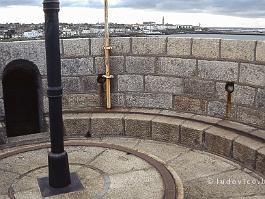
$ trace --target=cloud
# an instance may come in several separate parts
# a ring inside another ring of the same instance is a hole
[[[265,0],[109,0],[111,7],[120,8],[148,9],[154,10],[174,12],[199,13],[207,13],[234,16],[246,17],[250,18],[265,17]],[[79,7],[102,8],[103,6],[103,0],[61,0],[61,5],[65,7]],[[42,6],[42,0],[0,0],[0,7],[16,5]]]
[[[103,6],[102,1],[100,0],[60,0],[61,6],[64,7],[85,7],[98,8]],[[0,0],[0,7],[13,6],[42,6],[43,0]]]
[[[177,12],[205,13],[217,14],[224,15],[246,17],[265,17],[265,0],[124,0],[119,4],[115,7],[126,7],[138,9],[151,9],[164,11]]]

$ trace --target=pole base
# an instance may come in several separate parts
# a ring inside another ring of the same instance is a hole
[[[71,184],[70,172],[69,167],[68,156],[66,152],[65,151],[62,153],[54,153],[50,152],[48,155],[49,176],[49,185],[54,188],[62,188],[67,186]]]
[[[39,178],[37,179],[40,190],[42,197],[49,197],[62,194],[74,192],[83,190],[84,188],[79,179],[78,175],[75,173],[71,173],[70,178],[71,176],[71,182],[72,182],[69,186],[62,188],[54,188],[49,185],[49,178],[47,177]]]

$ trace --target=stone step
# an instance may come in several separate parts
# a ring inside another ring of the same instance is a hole
[[[193,149],[197,149],[209,152],[221,156],[239,163],[244,167],[265,175],[265,147],[265,142],[261,135],[254,132],[261,131],[252,127],[229,121],[186,113],[182,113],[171,111],[162,111],[146,109],[122,110],[111,112],[104,112],[70,113],[64,114],[64,124],[66,136],[83,136],[94,137],[117,136],[124,136],[145,139],[149,139],[186,146]]]

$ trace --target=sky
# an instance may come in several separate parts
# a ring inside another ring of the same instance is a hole
[[[119,23],[141,23],[144,21],[153,21],[160,24],[164,15],[166,23],[192,25],[198,25],[199,23],[204,27],[256,27],[265,28],[265,0],[109,0],[110,7],[109,14],[109,18],[110,22]],[[60,22],[75,23],[92,23],[103,22],[104,20],[103,0],[60,0],[61,4],[61,9],[59,15]],[[0,23],[20,22],[21,23],[42,23],[44,20],[44,15],[42,9],[42,0],[0,0]]]

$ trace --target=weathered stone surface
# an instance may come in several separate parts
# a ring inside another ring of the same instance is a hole
[[[118,90],[121,91],[127,91],[131,92],[133,91],[137,92],[138,91],[140,92],[144,90],[144,80],[143,76],[139,75],[119,75],[118,78]]]
[[[104,39],[102,38],[92,38],[91,41],[91,55],[94,56],[103,56],[104,54]]]
[[[23,52],[23,49],[21,49],[23,54],[26,50],[28,54],[24,59],[31,61],[37,66],[39,70],[41,75],[43,75],[47,74],[46,61],[46,57],[45,42],[41,40],[37,41],[24,42],[26,43],[25,51]],[[13,60],[18,59],[20,58],[15,55],[13,55]],[[12,45],[16,45],[16,41],[15,43]]]
[[[124,117],[125,122],[125,135],[134,137],[147,138],[151,138],[151,121],[155,116],[144,115],[140,114],[129,114]]]
[[[195,115],[192,113],[188,113],[176,111],[168,110],[162,110],[160,113],[161,115],[166,116],[177,117],[189,119],[193,117]]]
[[[239,79],[240,83],[257,86],[265,86],[265,77],[264,79],[265,73],[265,66],[261,65],[248,64],[242,63],[240,69],[240,77]]]
[[[8,190],[9,188],[13,183],[14,179],[19,177],[19,174],[17,173],[9,172],[1,170],[0,171],[1,176],[0,187],[0,195],[3,195],[8,194]],[[6,197],[6,199],[10,198],[8,197]]]
[[[184,79],[184,94],[187,94],[195,97],[199,97],[207,99],[210,99],[215,98],[215,83],[211,81],[198,80],[194,79]]]
[[[126,101],[127,107],[133,107],[150,108],[155,108],[168,109],[172,108],[172,95],[166,94],[127,94],[126,97]]]
[[[12,61],[11,45],[13,45],[9,42],[0,42],[0,73],[3,73],[4,69],[8,63]]]
[[[247,105],[251,106],[254,104],[255,98],[255,88],[250,87],[246,86],[242,86],[237,84],[235,84],[235,88],[233,93],[232,94],[232,103]],[[221,100],[227,101],[227,93],[225,90],[225,83],[216,83],[216,87],[218,98]]]
[[[234,141],[233,148],[233,158],[239,161],[245,166],[250,169],[255,169],[256,163],[256,154],[257,150],[263,146],[265,146],[263,142],[257,141],[253,139],[242,136],[240,136]]]
[[[209,61],[199,60],[198,63],[198,73],[199,77],[206,79],[213,80],[232,81],[237,81],[238,77],[238,72],[239,68],[238,63],[232,62],[213,61]]]
[[[140,113],[149,114],[153,114],[155,115],[160,113],[161,111],[160,109],[156,109],[142,108],[131,108],[127,110],[132,113]]]
[[[207,111],[207,101],[205,100],[194,98],[182,96],[175,96],[174,99],[173,104],[173,108],[176,110],[188,112],[192,112],[200,114],[205,114]]]
[[[221,58],[228,59],[239,60],[254,61],[255,42],[256,41],[252,41],[234,40],[221,40]]]
[[[216,101],[211,101],[210,103],[209,101],[208,108],[208,115],[215,117],[224,117],[225,113],[225,107],[224,103]]]
[[[222,120],[218,122],[218,125],[226,128],[235,129],[242,132],[250,134],[248,133],[250,133],[255,130],[255,128],[251,126],[242,124],[243,123],[240,123],[228,120]]]
[[[193,40],[192,51],[192,55],[196,57],[205,58],[210,58],[214,59],[219,57],[220,39],[206,39],[194,38]]]
[[[43,96],[43,109],[44,113],[48,113],[49,111],[48,97],[47,96]]]
[[[111,38],[110,39],[110,44],[112,48],[111,51],[111,55],[125,55],[130,53],[130,38],[128,37],[124,37],[116,38],[118,37],[113,37]]]
[[[92,92],[94,91],[98,91],[99,93],[100,89],[100,85],[97,81],[97,76],[84,76],[82,77],[81,78],[81,83],[82,91],[85,93],[90,93],[92,90]]]
[[[90,117],[92,117],[88,114],[77,114],[69,116],[64,116],[64,124],[65,132],[67,136],[74,136],[78,135],[81,136],[85,136],[90,134]]]
[[[206,176],[202,178],[195,180],[189,183],[189,186],[193,187],[193,189],[198,190],[203,190],[201,198],[215,198],[215,199],[219,198],[248,199],[259,199],[253,196],[258,193],[264,198],[264,184],[259,180],[250,174],[247,173],[240,170],[228,170],[225,172],[220,172],[213,175]]]
[[[110,175],[110,174],[114,176],[117,175],[125,173],[130,173],[135,171],[133,170],[141,170],[146,169],[150,167],[148,163],[141,159],[133,155],[129,155],[126,153],[121,151],[113,150],[106,150],[106,151],[89,164],[90,165],[102,170]]]
[[[114,78],[111,79],[111,92],[118,92],[118,75],[114,75]],[[104,86],[105,88],[105,83]]]
[[[0,170],[2,170],[18,174],[23,174],[29,171],[42,166],[46,166],[47,164],[47,160],[46,158],[48,154],[48,150],[46,149],[40,149],[42,150],[30,151],[12,156],[11,156],[7,158],[1,159]],[[0,181],[4,180],[4,175],[1,173],[2,180]],[[1,182],[0,185],[0,189],[1,191],[2,186]],[[24,163],[27,162],[27,164]],[[0,194],[1,196],[1,192]]]
[[[206,153],[202,153],[193,151],[189,151],[188,153],[183,154],[179,157],[174,160],[169,162],[169,164],[177,173],[182,180],[184,184],[184,186],[187,186],[188,182],[190,182],[196,179],[199,179],[203,177],[214,176],[215,174],[222,173],[229,170],[234,169],[235,167],[221,159],[219,159]],[[200,199],[198,198],[193,198],[196,199]]]
[[[264,175],[265,173],[265,148],[263,147],[262,149],[258,150],[256,164],[256,171],[259,172],[259,173]]]
[[[63,77],[62,80],[63,92],[66,93],[79,93],[81,90],[81,82],[79,78],[77,77]]]
[[[168,38],[167,49],[167,53],[168,55],[177,56],[189,56],[191,53],[191,38],[180,38],[170,37]]]
[[[93,74],[94,70],[93,63],[93,58],[79,58],[81,59],[75,58],[77,59],[62,59],[62,75],[67,76],[84,75],[89,75]]]
[[[4,104],[4,100],[2,99],[0,99],[0,116],[4,116],[5,114]]]
[[[162,141],[174,143],[178,143],[179,139],[180,129],[180,125],[185,121],[180,119],[169,117],[162,117],[161,116],[154,118],[152,121],[152,139],[159,141]]]
[[[180,142],[183,144],[193,148],[201,149],[203,146],[203,138],[204,130],[210,127],[210,125],[199,122],[191,121],[187,121],[181,125],[180,138]]]
[[[155,71],[155,58],[153,57],[126,57],[126,71],[127,73],[138,74],[153,74]]]
[[[162,198],[164,194],[163,188],[163,182],[161,178],[159,173],[155,170],[154,169],[142,170],[138,169],[138,170],[134,169],[137,171],[127,172],[122,173],[124,174],[119,174],[110,176],[110,181],[113,183],[111,183],[109,192],[105,194],[102,198],[103,199],[114,199],[135,198],[147,199],[152,198]]]
[[[216,101],[211,101],[209,102],[208,103],[208,115],[214,117],[222,118],[226,117],[226,104],[222,102]],[[237,112],[236,107],[232,105],[231,109],[228,115],[231,118],[236,118]]]
[[[264,101],[265,97],[265,89],[258,89],[257,95],[256,98],[256,106],[257,108],[261,108],[264,109],[265,107],[265,99]]]
[[[265,60],[265,55],[264,57],[265,53],[265,42],[263,41],[259,41],[257,42],[256,57],[256,61],[259,61],[264,62]]]
[[[145,91],[150,92],[168,93],[177,94],[182,94],[183,92],[183,80],[180,78],[171,77],[153,76],[146,76],[145,79]]]
[[[3,87],[2,83],[1,83],[0,84],[0,98],[3,98]],[[0,79],[0,81],[2,82],[2,79]]]
[[[32,41],[12,42],[7,42],[1,43],[0,48],[0,72],[2,73],[4,69],[5,66],[9,63],[14,60],[23,59],[28,60],[32,62],[37,66],[39,70],[41,75],[45,75],[47,74],[46,65],[46,60],[45,45],[44,41],[40,40],[36,41]]]
[[[166,52],[166,38],[146,37],[141,37],[137,38],[135,37],[133,38],[132,39],[132,52],[133,54],[142,55],[149,54],[154,55],[165,54]]]
[[[113,107],[124,107],[125,105],[125,94],[121,93],[111,93],[111,102]]]
[[[135,146],[139,143],[141,139],[125,137],[105,137],[100,140],[104,143],[117,145],[125,147],[134,149]]]
[[[207,116],[201,115],[195,115],[191,118],[194,119],[200,122],[200,121],[203,122],[211,124],[215,124],[221,121],[221,119]]]
[[[237,119],[241,122],[245,123],[259,126],[263,128],[265,127],[265,115],[264,111],[260,110],[257,110],[249,108],[239,106],[237,112],[239,113],[237,114],[238,118]]]
[[[158,74],[169,75],[175,75],[179,77],[190,77],[195,75],[196,71],[196,60],[190,59],[172,58],[160,57],[162,58],[158,58],[157,63],[157,72]]]
[[[85,57],[89,56],[90,51],[89,53],[90,46],[89,48],[90,43],[89,39],[85,38],[80,38],[76,39],[63,39],[63,56],[66,57]]]
[[[205,133],[205,146],[206,150],[212,153],[214,153],[227,157],[231,157],[232,153],[232,143],[239,135],[235,133],[232,131],[227,130],[216,127],[211,127],[211,128],[206,130]]]
[[[215,101],[212,101],[208,102],[208,115],[213,117],[224,118],[227,116],[228,116],[230,118],[235,119],[237,115],[237,111],[236,107],[232,105],[231,109],[228,114],[229,115],[226,115],[226,104],[222,102]]]
[[[124,71],[124,57],[120,56],[111,56],[110,59],[110,66],[111,74],[122,74]],[[95,59],[95,63],[96,73],[99,74],[105,74],[106,72],[105,59],[102,57],[96,57]]]
[[[260,129],[256,130],[248,133],[258,138],[260,138],[264,140],[265,140],[265,130],[261,130]]]
[[[119,135],[124,134],[123,118],[123,114],[92,114],[91,121],[91,132],[93,136],[112,135]]]
[[[76,109],[84,109],[90,107],[100,106],[100,99],[98,94],[68,94],[63,96],[63,109],[73,110]]]
[[[190,150],[188,148],[180,146],[175,144],[163,143],[157,141],[149,140],[145,140],[141,139],[141,141],[137,146],[135,149],[136,149],[147,154],[151,154],[154,155],[164,161],[169,161],[173,160],[178,156],[182,154],[186,153]]]
[[[110,50],[111,55],[125,55],[130,53],[130,38],[111,38],[110,41],[110,46],[112,47],[111,52]],[[100,56],[104,55],[104,39],[102,38],[92,38],[91,41],[91,55],[94,56]]]
[[[0,129],[0,144],[6,144],[7,142],[7,138],[5,130],[2,126]]]

